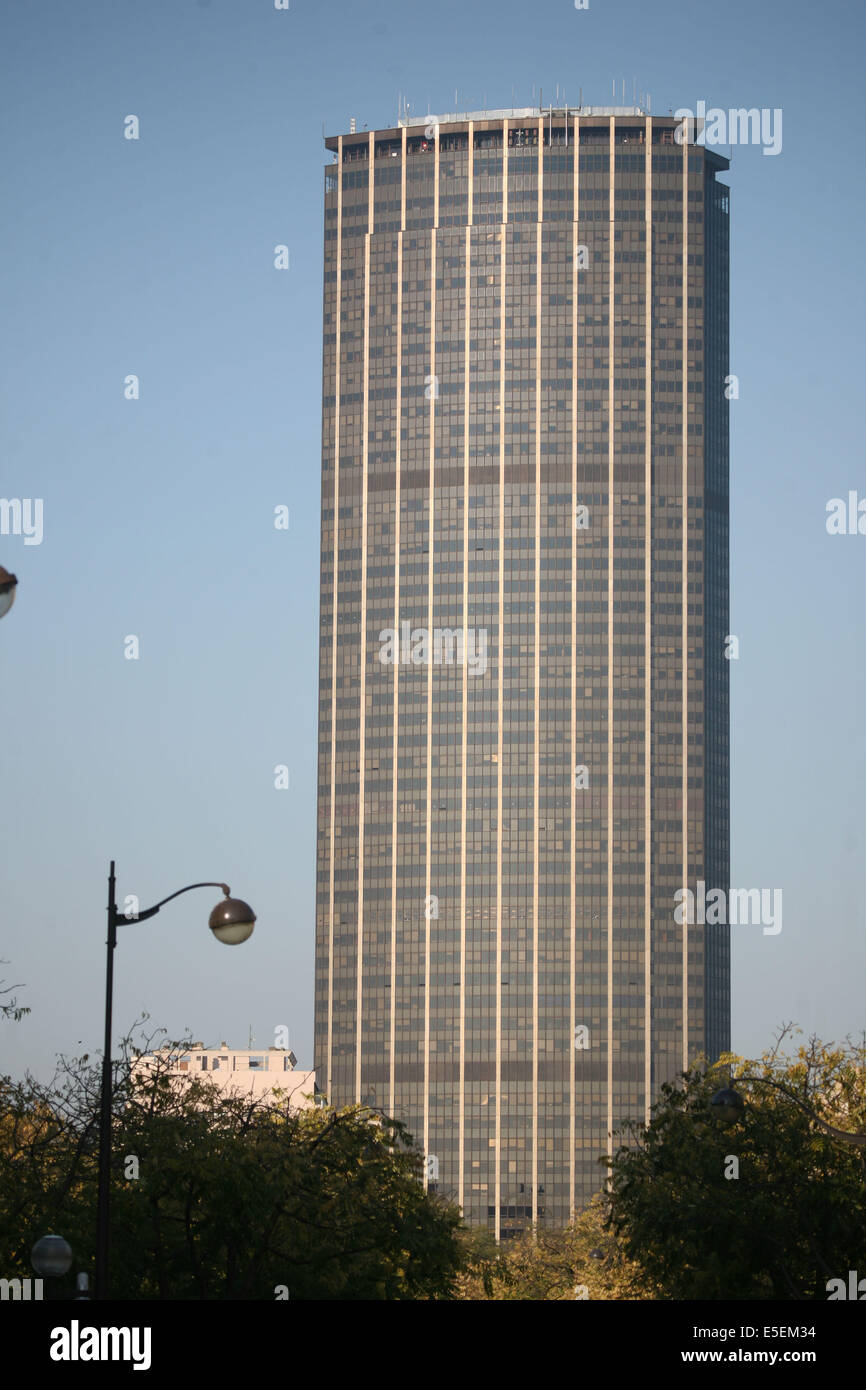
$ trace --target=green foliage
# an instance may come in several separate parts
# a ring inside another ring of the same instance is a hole
[[[31,1008],[18,1005],[17,998],[13,997],[0,1003],[0,1019],[10,1019],[16,1022],[29,1013]],[[4,1000],[4,996],[10,995],[17,986],[5,986],[5,981],[0,980],[0,1000]],[[9,963],[0,960],[0,964]]]
[[[287,1103],[226,1094],[205,1074],[170,1076],[171,1051],[161,1049],[144,1071],[130,1065],[141,1055],[127,1043],[114,1071],[112,1151],[112,1295],[124,1299],[272,1299],[283,1285],[292,1299],[444,1299],[471,1301],[557,1301],[581,1299],[825,1299],[827,1280],[866,1273],[866,1152],[823,1131],[814,1116],[848,1133],[866,1132],[866,1046],[825,1046],[814,1039],[787,1058],[778,1046],[755,1064],[728,1057],[711,1069],[701,1062],[664,1090],[649,1125],[630,1124],[610,1165],[610,1185],[563,1231],[539,1231],[497,1248],[489,1231],[463,1229],[456,1207],[422,1190],[421,1157],[401,1124],[363,1108],[291,1110]],[[31,1244],[52,1229],[66,1236],[75,1254],[62,1292],[70,1296],[76,1270],[92,1270],[95,1241],[100,1067],[84,1059],[62,1063],[51,1085],[0,1079],[0,1264],[6,1277],[27,1276]],[[733,1070],[746,1105],[739,1122],[721,1127],[708,1105]]]
[[[204,1074],[181,1082],[168,1076],[168,1054],[159,1052],[156,1064],[139,1074],[129,1068],[129,1055],[116,1066],[113,1103],[111,1296],[123,1299],[275,1299],[275,1289],[285,1285],[290,1299],[406,1299],[447,1297],[462,1259],[458,1209],[425,1192],[420,1181],[421,1158],[399,1123],[358,1107],[339,1111],[317,1107],[301,1111],[223,1092]],[[28,1274],[31,1243],[51,1229],[63,1234],[74,1250],[73,1271],[92,1268],[95,1243],[100,1068],[83,1060],[65,1065],[50,1087],[6,1081],[0,1089],[0,1253],[4,1275]]]
[[[474,1231],[465,1236],[468,1267],[456,1280],[456,1298],[477,1301],[635,1300],[653,1297],[652,1287],[635,1263],[627,1258],[623,1246],[608,1226],[608,1204],[605,1194],[597,1195],[566,1229],[526,1234],[497,1249],[491,1233]]]
[[[630,1142],[615,1154],[611,1164],[612,1227],[628,1253],[660,1287],[659,1297],[670,1299],[827,1299],[826,1282],[855,1268],[866,1274],[866,1158],[863,1151],[825,1133],[801,1106],[848,1132],[866,1132],[866,1050],[862,1045],[826,1046],[814,1038],[789,1058],[779,1052],[787,1027],[773,1050],[756,1063],[728,1056],[710,1070],[701,1062],[683,1074],[680,1085],[666,1085],[648,1127],[630,1124],[623,1132]],[[735,1078],[756,1077],[759,1081],[735,1080],[746,1105],[740,1122],[723,1127],[710,1111],[710,1098],[726,1085],[732,1067]],[[739,1177],[725,1177],[734,1170],[731,1158],[739,1161]]]

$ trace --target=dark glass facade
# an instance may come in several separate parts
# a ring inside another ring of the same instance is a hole
[[[628,111],[486,114],[328,139],[336,161],[326,169],[315,1067],[319,1086],[334,1104],[367,1103],[403,1118],[429,1157],[428,1179],[461,1203],[468,1217],[504,1236],[530,1223],[561,1225],[605,1180],[598,1159],[625,1118],[644,1116],[659,1087],[699,1053],[729,1047],[729,929],[676,923],[675,893],[700,881],[728,889],[728,620],[728,188],[717,179],[727,162],[708,149],[676,143],[676,121]]]

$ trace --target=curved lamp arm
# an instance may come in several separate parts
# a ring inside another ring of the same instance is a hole
[[[189,891],[206,886],[219,887],[227,898],[231,896],[231,891],[227,884],[209,881],[189,885],[169,895],[148,909],[136,913],[130,916],[120,913],[115,906],[114,917],[114,925],[121,925],[126,922],[142,921],[158,913],[162,906],[173,899]]]

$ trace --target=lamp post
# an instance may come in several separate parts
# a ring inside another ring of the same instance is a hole
[[[56,1234],[49,1234],[37,1240],[31,1249],[31,1265],[39,1277],[57,1278],[67,1274],[72,1262],[72,1251],[68,1243],[63,1237]]]
[[[218,940],[229,945],[239,944],[247,940],[254,930],[255,914],[246,902],[231,897],[231,890],[226,884],[210,881],[189,885],[169,895],[148,909],[128,915],[117,912],[115,889],[115,861],[111,861],[109,875],[107,956],[106,961],[105,1021],[100,1114],[96,1259],[95,1272],[95,1298],[102,1301],[108,1297],[110,1230],[110,1185],[112,1081],[111,1046],[113,980],[113,957],[117,939],[117,927],[126,922],[142,921],[155,915],[168,902],[184,893],[203,887],[220,887],[225,898],[211,911],[208,924]]]
[[[17,577],[0,565],[0,618],[6,615],[12,606],[15,598],[17,582]]]
[[[766,1084],[779,1091],[800,1108],[806,1115],[826,1132],[837,1139],[866,1151],[866,1133],[854,1133],[837,1128],[826,1121],[783,1085],[769,1078],[745,1075],[739,1078],[740,1082]],[[709,1102],[711,1113],[724,1125],[730,1125],[737,1122],[743,1116],[745,1109],[745,1101],[736,1088],[732,1077],[730,1084],[716,1093]]]

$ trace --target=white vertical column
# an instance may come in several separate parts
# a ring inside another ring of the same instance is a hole
[[[430,368],[431,382],[429,419],[428,540],[428,643],[432,641],[434,564],[435,506],[436,312],[436,240],[439,218],[440,133],[438,123],[435,132],[434,173],[434,226],[431,230],[430,253],[431,320],[430,325]],[[425,912],[423,1092],[423,1147],[425,1158],[429,1150],[429,1071],[431,930],[429,914]],[[432,686],[433,665],[431,658],[428,669],[427,704],[426,782],[425,891],[427,900],[431,894],[432,846]],[[428,1183],[426,1164],[423,1181],[426,1190]]]
[[[613,1132],[613,1064],[614,1030],[613,995],[614,785],[614,526],[615,522],[614,471],[615,410],[614,406],[615,296],[614,268],[615,264],[615,118],[611,116],[609,122],[609,267],[608,294],[608,570],[608,700],[607,781],[607,1138],[610,1146]]]
[[[687,122],[682,148],[682,440],[682,595],[682,687],[683,691],[682,714],[682,831],[683,887],[688,889],[689,884],[688,711],[689,656],[688,645],[688,411],[689,396],[688,347],[689,320],[688,311],[688,177],[689,147]],[[682,1069],[687,1069],[689,1062],[689,1012],[688,1008],[689,936],[688,914],[684,912],[682,947]]]
[[[396,1025],[396,1003],[397,981],[396,961],[397,939],[398,821],[399,773],[399,690],[400,578],[401,546],[402,392],[402,378],[403,246],[405,226],[407,137],[405,126],[402,131],[401,204],[401,229],[397,238],[397,299],[396,356],[397,360],[395,417],[394,590],[394,630],[397,635],[398,653],[394,666],[392,762],[392,845],[389,1052],[389,1098],[388,1113],[393,1116],[395,1109]]]
[[[653,332],[652,319],[653,288],[652,177],[653,142],[652,119],[648,115],[645,122],[645,334],[645,530],[644,599],[645,609],[644,642],[645,681],[644,692],[644,954],[644,1119],[649,1124],[652,1099],[652,749],[652,442],[653,420],[652,393]]]
[[[542,240],[543,218],[544,120],[543,115],[538,122],[538,218],[536,228],[536,346],[535,379],[535,526],[534,549],[534,642],[533,685],[534,696],[533,781],[533,899],[532,908],[533,926],[532,1067],[532,1226],[537,1224],[538,1169],[538,1118],[539,972],[539,817],[540,795],[540,676],[541,608],[540,563],[541,535],[541,436],[543,415],[542,408]]]
[[[361,1103],[364,916],[366,709],[367,628],[368,470],[369,390],[369,347],[371,240],[374,222],[374,191],[375,131],[369,134],[368,227],[364,240],[363,394],[362,417],[362,526],[361,549],[361,602],[359,668],[360,683],[359,702],[360,711],[359,752],[358,896],[356,996],[355,1101]]]
[[[334,907],[335,881],[334,855],[335,843],[336,755],[336,714],[339,578],[339,526],[341,346],[342,288],[342,211],[343,137],[339,136],[337,152],[337,202],[335,378],[334,473],[334,528],[331,688],[331,711],[329,854],[328,965],[326,1070],[325,1089],[328,1102],[332,1101]]]
[[[468,747],[468,662],[464,659],[462,681],[461,777],[460,924],[460,965],[459,1034],[458,1203],[462,1211],[464,1202],[465,1130],[465,1006],[466,984],[466,871],[467,769]],[[468,648],[469,586],[469,553],[470,470],[469,459],[470,390],[471,266],[471,232],[468,225],[465,231],[465,305],[464,328],[464,428],[463,433],[464,455],[463,505],[463,589],[462,620],[465,653]]]
[[[437,228],[432,228],[430,235],[430,275],[431,305],[430,338],[430,374],[432,378],[429,402],[428,557],[428,649],[426,775],[425,895],[428,901],[431,895],[432,848],[433,673],[432,639],[434,608],[435,471],[436,345],[436,320]],[[431,921],[429,913],[425,912],[423,1099],[423,1150],[426,1158],[429,1150],[430,1015]],[[424,1182],[425,1189],[428,1182],[425,1165]]]
[[[570,735],[571,831],[570,874],[569,1059],[569,1213],[574,1215],[576,1196],[575,1154],[576,1136],[576,1059],[575,1055],[576,1007],[576,905],[577,885],[575,769],[577,765],[577,539],[576,517],[578,480],[578,357],[579,223],[579,120],[575,116],[573,151],[572,296],[572,501],[571,533],[572,537],[571,626],[571,730]]]
[[[467,158],[468,162],[467,173],[467,226],[473,226],[474,205],[474,122],[468,121],[468,149]]]
[[[503,122],[503,221],[500,233],[500,305],[499,478],[498,605],[498,644],[499,648],[497,738],[497,883],[495,1034],[495,1132],[494,1229],[496,1242],[501,1238],[501,1104],[502,1070],[501,1044],[502,1026],[502,889],[503,857],[502,853],[504,722],[504,648],[505,644],[504,605],[505,494],[506,386],[506,311],[508,177],[508,139],[509,123],[507,117]]]

